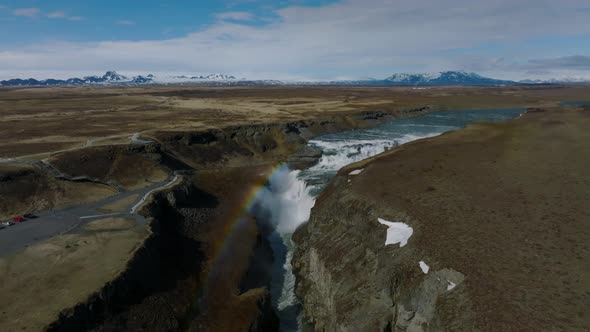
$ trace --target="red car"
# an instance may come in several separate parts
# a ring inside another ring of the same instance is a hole
[[[17,217],[12,218],[12,221],[17,223],[24,222],[25,220],[25,218],[21,216]]]

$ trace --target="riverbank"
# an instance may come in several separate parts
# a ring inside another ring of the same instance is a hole
[[[590,108],[535,109],[518,119],[502,123],[470,125],[465,129],[414,142],[342,169],[317,200],[309,222],[295,233],[297,248],[293,263],[297,279],[297,293],[303,301],[305,317],[313,330],[426,330],[481,330],[485,331],[552,330],[582,330],[590,324],[583,308],[588,306],[590,267],[586,258],[590,252],[586,244],[590,231],[586,206],[590,193],[590,142]],[[379,220],[404,223],[413,229],[405,245],[385,243],[389,228]],[[353,177],[352,170],[362,171]]]

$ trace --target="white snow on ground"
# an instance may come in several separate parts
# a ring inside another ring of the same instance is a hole
[[[363,170],[364,169],[359,169],[352,171],[348,174],[351,175],[356,175],[360,174]]]
[[[455,288],[456,286],[456,284],[450,281],[448,281],[447,291],[449,291]]]
[[[424,274],[427,274],[428,273],[430,268],[429,267],[424,261],[420,261],[419,264],[420,267]]]
[[[401,247],[405,246],[413,233],[413,228],[402,222],[392,222],[379,218],[378,219],[379,223],[388,226],[386,239],[385,244],[386,246],[391,244],[395,244],[399,243]]]

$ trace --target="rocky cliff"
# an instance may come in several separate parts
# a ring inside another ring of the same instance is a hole
[[[342,170],[318,199],[307,224],[298,229],[294,237],[297,247],[293,262],[297,280],[296,292],[303,302],[305,318],[311,331],[582,331],[590,325],[585,309],[590,305],[587,280],[590,276],[587,241],[590,231],[585,207],[590,193],[590,160],[588,156],[590,119],[587,109],[557,109],[553,110],[532,110],[520,119],[497,124],[473,125],[463,130],[408,144]],[[402,223],[413,230],[406,243],[398,241]],[[364,169],[359,175],[351,176],[350,171]]]

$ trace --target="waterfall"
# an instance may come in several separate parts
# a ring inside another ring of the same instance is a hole
[[[308,220],[311,210],[315,203],[315,198],[310,194],[310,190],[305,181],[299,178],[300,171],[291,171],[285,166],[281,166],[273,173],[264,189],[258,195],[252,211],[259,221],[270,227],[271,231],[267,236],[273,251],[274,260],[272,270],[271,297],[273,301],[273,305],[279,317],[282,331],[299,331],[300,305],[294,293],[295,277],[292,272],[291,261],[294,247],[291,237],[296,228]]]
[[[294,293],[295,278],[292,272],[291,264],[294,248],[294,244],[291,239],[293,232],[302,224],[308,221],[317,196],[339,169],[352,163],[360,161],[414,140],[435,136],[447,131],[458,129],[476,121],[500,121],[515,117],[522,113],[523,109],[501,109],[499,110],[473,110],[440,112],[415,118],[397,120],[371,129],[357,130],[325,135],[312,140],[308,143],[323,150],[323,155],[316,165],[302,171],[293,171],[284,166],[278,167],[269,179],[264,189],[259,192],[251,212],[255,215],[258,221],[266,225],[270,230],[267,237],[273,250],[274,259],[272,273],[271,295],[274,307],[279,317],[281,331],[299,331],[301,326],[301,306]]]

